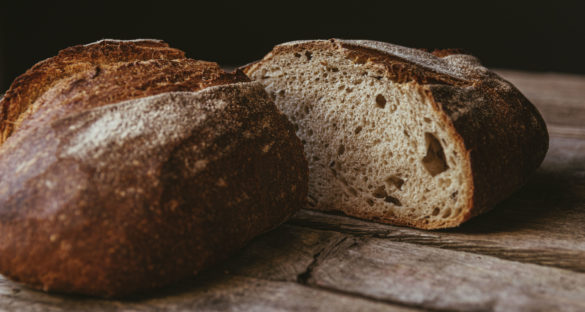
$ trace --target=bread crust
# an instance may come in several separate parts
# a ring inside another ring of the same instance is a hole
[[[36,98],[44,103],[25,118],[22,125],[0,146],[0,273],[12,279],[46,291],[117,297],[150,290],[190,276],[226,257],[257,235],[276,227],[306,203],[308,170],[300,140],[296,136],[291,123],[279,112],[260,84],[251,82],[240,73],[226,74],[215,64],[184,59],[178,60],[159,59],[144,61],[125,57],[128,62],[100,66],[102,70],[97,77],[91,78],[95,65],[59,79],[46,78],[52,85]]]
[[[548,134],[545,122],[535,107],[511,84],[481,65],[475,57],[463,54],[456,50],[438,50],[431,52],[372,41],[331,39],[327,40],[299,41],[287,43],[277,46],[261,61],[247,65],[243,70],[248,75],[278,54],[300,52],[313,49],[340,52],[354,62],[376,71],[383,68],[380,74],[395,82],[404,83],[414,82],[433,103],[433,107],[449,126],[451,135],[466,153],[468,166],[466,175],[473,190],[472,195],[467,200],[466,212],[459,218],[437,223],[428,223],[396,217],[383,222],[429,229],[457,226],[472,217],[487,211],[521,187],[543,160],[548,149]],[[367,218],[357,208],[351,211],[352,216]]]
[[[45,93],[52,85],[77,73],[90,72],[101,66],[123,62],[143,61],[157,59],[167,60],[184,59],[185,55],[183,51],[169,47],[164,41],[146,39],[142,40],[124,41],[106,39],[91,44],[74,46],[60,51],[57,56],[47,59],[36,64],[20,76],[16,78],[0,102],[0,145],[11,135],[15,128],[14,124],[19,118],[39,96]]]

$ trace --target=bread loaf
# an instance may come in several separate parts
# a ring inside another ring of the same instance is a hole
[[[272,95],[277,105],[297,127],[297,134],[302,139],[309,162],[309,203],[313,208],[321,210],[337,210],[356,217],[383,222],[429,229],[453,227],[491,208],[523,185],[528,177],[542,162],[548,147],[548,136],[545,124],[537,110],[515,87],[481,65],[476,58],[449,50],[430,52],[373,41],[333,39],[291,42],[277,46],[263,59],[244,68],[245,73],[254,80],[261,82]]]
[[[114,297],[150,290],[190,276],[226,257],[258,234],[274,228],[305,203],[307,188],[307,164],[291,123],[278,111],[260,84],[251,81],[241,73],[226,74],[216,64],[184,58],[183,53],[159,41],[107,41],[65,49],[57,56],[37,64],[14,82],[1,103],[3,143],[0,147],[0,273],[35,288],[51,291]]]

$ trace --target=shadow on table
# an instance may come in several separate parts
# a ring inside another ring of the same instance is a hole
[[[549,229],[553,232],[571,231],[576,228],[580,228],[585,220],[585,170],[572,170],[556,171],[541,169],[534,174],[526,185],[510,197],[495,207],[492,211],[468,221],[458,228],[441,231],[472,234],[477,233],[489,233],[505,231],[516,231],[526,229],[537,229],[541,231]]]

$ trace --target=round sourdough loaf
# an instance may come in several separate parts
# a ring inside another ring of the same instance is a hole
[[[149,290],[190,276],[226,257],[254,237],[279,225],[305,203],[308,171],[301,144],[290,122],[279,112],[262,87],[239,72],[226,74],[214,63],[186,59],[181,51],[169,48],[164,42],[150,40],[124,41],[107,40],[70,48],[36,65],[16,80],[1,102],[0,128],[3,134],[0,149],[0,274],[33,287],[49,291],[116,297]]]
[[[548,136],[545,123],[536,108],[511,84],[481,65],[477,59],[454,50],[426,51],[373,41],[332,39],[328,40],[298,41],[278,45],[263,59],[243,69],[251,78],[264,84],[268,92],[273,95],[277,106],[295,123],[299,137],[303,140],[309,163],[309,204],[316,209],[341,211],[352,216],[383,222],[429,229],[454,227],[477,215],[486,211],[521,187],[543,160],[548,147]]]

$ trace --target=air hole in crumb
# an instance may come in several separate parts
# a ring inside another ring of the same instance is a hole
[[[312,129],[309,129],[308,131],[308,135],[310,136],[314,135],[312,134],[314,133]]]
[[[429,123],[431,123],[431,119],[427,117],[425,117],[423,118],[424,122]]]
[[[379,108],[384,108],[386,104],[386,100],[384,96],[380,94],[379,93],[376,97],[375,102],[376,100],[376,106]]]
[[[432,212],[432,216],[436,216],[440,213],[440,209],[436,207],[437,208],[434,208]]]
[[[305,52],[306,59],[307,57],[307,60],[311,60],[312,58],[312,53],[308,51]]]
[[[458,191],[454,191],[456,192],[454,192],[449,196],[453,199],[456,199],[458,194]]]
[[[446,188],[450,186],[451,184],[451,179],[447,178],[446,179],[442,179],[439,181],[439,185],[442,187]]]
[[[329,165],[329,167],[334,167],[335,163],[335,161],[331,161]]]
[[[283,96],[285,95],[285,90],[280,90],[278,93],[278,95],[282,97]]]
[[[318,161],[321,159],[319,157],[315,156],[312,157],[313,161]]]
[[[403,132],[406,137],[410,137],[410,133],[405,129],[404,128]]]
[[[391,203],[397,206],[402,206],[401,202],[396,198],[392,196],[386,196],[384,199],[385,202]]]
[[[385,187],[384,185],[380,185],[382,186],[377,187],[372,194],[375,198],[384,198],[388,196],[386,192]]]
[[[401,190],[404,183],[404,180],[397,176],[393,175],[394,176],[391,176],[386,179],[386,183],[393,185],[398,189]]]
[[[447,164],[445,159],[445,155],[442,147],[438,139],[432,134],[427,132],[425,135],[425,139],[427,146],[427,151],[426,155],[422,160],[423,165],[425,168],[433,177],[445,171],[449,168]]]
[[[357,134],[361,132],[362,128],[363,127],[359,126],[355,129],[354,133]]]
[[[331,168],[330,169],[334,177],[337,177],[337,171],[335,169]]]
[[[343,154],[345,151],[345,146],[342,144],[341,144],[338,149],[337,154],[339,155],[343,155]]]
[[[294,56],[298,58],[302,56],[297,52],[295,54],[294,52]]]
[[[442,216],[444,218],[448,218],[451,214],[451,210],[450,208],[446,210]]]
[[[366,201],[369,206],[373,206],[374,204],[374,200],[370,198],[369,197]]]
[[[357,192],[353,187],[349,187],[348,189],[350,193],[354,196],[357,196]]]

